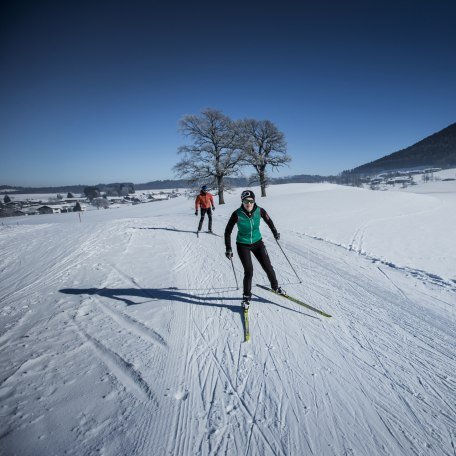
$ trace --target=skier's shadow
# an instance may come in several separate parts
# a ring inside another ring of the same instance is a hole
[[[231,305],[219,303],[221,301],[240,301],[240,297],[222,297],[192,294],[181,291],[174,287],[170,288],[162,288],[158,289],[144,288],[67,288],[58,290],[62,293],[73,295],[96,295],[106,297],[112,299],[121,301],[128,306],[143,304],[147,302],[158,300],[175,301],[196,305],[210,306],[215,307],[224,308],[236,313],[241,313],[242,309],[240,305]],[[147,301],[139,302],[133,301],[132,298],[143,298]],[[266,301],[261,298],[257,301]]]
[[[195,231],[183,230],[178,229],[174,228],[166,227],[132,227],[132,229],[145,230],[162,230],[175,232],[182,233],[190,233],[195,234],[196,230]]]
[[[243,308],[239,305],[231,305],[223,304],[216,301],[235,301],[240,302],[240,297],[211,297],[206,294],[204,295],[192,294],[181,291],[175,287],[156,289],[144,288],[67,288],[58,290],[62,293],[73,295],[96,295],[105,297],[123,302],[128,306],[143,304],[147,302],[160,300],[175,301],[196,305],[210,306],[227,309],[235,313],[243,315]],[[293,309],[253,294],[252,302],[271,304],[289,311],[315,318],[314,316]],[[144,302],[136,302],[128,298],[145,298]]]

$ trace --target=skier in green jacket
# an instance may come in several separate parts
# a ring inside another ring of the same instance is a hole
[[[236,223],[239,231],[236,239],[237,251],[244,269],[243,292],[242,306],[247,310],[250,304],[253,273],[253,267],[251,253],[253,253],[266,273],[270,282],[272,289],[280,294],[286,293],[278,286],[278,282],[260,232],[260,222],[261,218],[265,221],[271,230],[276,240],[280,240],[280,235],[277,231],[272,221],[266,211],[256,205],[254,192],[250,190],[246,190],[241,193],[242,206],[233,212],[227,224],[225,231],[225,244],[226,250],[225,254],[228,259],[232,259],[233,255],[231,244],[231,233]]]

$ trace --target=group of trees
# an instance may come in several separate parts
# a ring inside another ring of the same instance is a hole
[[[224,178],[232,176],[239,176],[243,167],[250,166],[256,170],[249,182],[259,184],[261,188],[261,196],[266,196],[266,189],[268,182],[267,168],[276,169],[291,161],[291,157],[287,155],[287,147],[284,135],[271,121],[250,119],[238,120],[234,121],[220,111],[208,108],[199,115],[187,115],[180,120],[180,132],[190,140],[190,144],[181,146],[177,152],[184,157],[173,167],[176,174],[194,184],[206,184],[217,189],[219,204],[224,204],[224,190],[228,187]]]
[[[126,196],[135,192],[134,183],[113,183],[111,184],[100,184],[97,186],[89,186],[84,188],[84,195],[91,201],[96,198],[101,197],[101,192],[108,196]]]

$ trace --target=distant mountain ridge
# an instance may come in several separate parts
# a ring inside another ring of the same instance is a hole
[[[371,162],[360,166],[348,171],[343,171],[346,173],[369,175],[387,171],[393,171],[407,169],[415,169],[432,167],[449,168],[456,167],[456,124],[455,122],[442,130],[427,137],[413,145]]]

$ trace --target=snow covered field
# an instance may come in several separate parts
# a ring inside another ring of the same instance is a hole
[[[455,455],[456,442],[455,310],[456,298],[456,181],[423,184],[400,191],[379,192],[324,184],[293,184],[269,187],[268,197],[257,202],[269,212],[281,235],[281,244],[302,279],[301,285],[264,224],[263,235],[279,279],[287,292],[333,315],[330,320],[255,286],[251,312],[251,341],[244,344],[240,297],[221,237],[202,234],[198,240],[194,233],[198,219],[193,213],[193,201],[182,197],[166,201],[84,213],[80,224],[76,213],[5,219],[0,227],[0,314],[1,410],[0,455],[106,454],[116,455]],[[214,230],[221,235],[232,211],[239,206],[240,189],[226,197],[227,205],[215,207]],[[256,262],[254,283],[268,283]],[[242,279],[242,269],[236,254],[234,262],[239,283]]]

